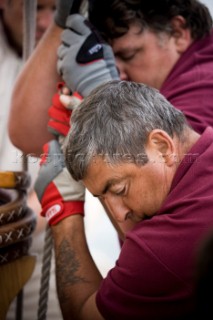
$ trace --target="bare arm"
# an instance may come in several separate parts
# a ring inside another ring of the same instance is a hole
[[[11,110],[9,122],[9,131],[10,137],[14,145],[26,153],[33,153],[40,154],[44,143],[52,139],[52,136],[48,133],[47,128],[48,115],[47,111],[51,104],[52,97],[56,90],[56,85],[59,80],[56,69],[57,55],[57,49],[60,43],[60,35],[63,30],[54,23],[53,22],[25,65],[16,82],[13,93],[11,106]]]
[[[64,320],[69,319],[101,320],[103,319],[96,306],[95,299],[96,293],[99,287],[102,278],[91,257],[86,243],[82,216],[78,215],[74,215],[62,220],[56,225],[52,227],[52,231],[54,242],[56,261],[56,276],[58,296]]]

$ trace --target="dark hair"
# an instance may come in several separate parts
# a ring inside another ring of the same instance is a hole
[[[189,28],[191,31],[191,35],[194,40],[204,37],[210,33],[212,26],[212,18],[208,9],[205,5],[196,0],[89,0],[89,19],[94,26],[99,30],[104,38],[108,40],[122,36],[128,31],[130,25],[134,22],[139,22],[142,28],[149,28],[155,32],[162,32],[172,33],[173,31],[171,21],[174,17],[180,15],[185,19],[185,28]]]

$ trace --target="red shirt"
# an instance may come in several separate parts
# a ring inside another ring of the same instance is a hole
[[[160,91],[176,108],[181,110],[185,115],[189,123],[197,132],[202,133],[207,126],[213,126],[213,33],[209,36],[208,36],[203,39],[195,41],[180,58],[164,83]]]
[[[156,215],[150,219],[138,223],[136,227],[128,233],[115,267],[109,273],[102,283],[96,299],[98,308],[105,319],[154,320],[166,319],[172,320],[184,316],[188,319],[194,310],[193,298],[196,249],[199,242],[209,228],[213,226],[213,129],[208,127],[179,166],[176,173],[169,193],[162,207]]]

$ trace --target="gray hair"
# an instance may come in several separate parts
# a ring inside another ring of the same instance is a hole
[[[103,157],[105,161],[115,164],[121,162],[131,162],[139,165],[143,165],[148,162],[148,158],[145,152],[145,148],[149,134],[152,130],[157,129],[164,130],[171,138],[175,134],[179,139],[183,137],[184,129],[186,126],[186,120],[182,112],[174,108],[158,91],[143,84],[125,81],[111,81],[98,87],[87,97],[84,100],[73,113],[71,120],[71,129],[68,135],[64,148],[66,163],[69,171],[75,180],[82,180],[85,176],[89,165],[96,155]]]

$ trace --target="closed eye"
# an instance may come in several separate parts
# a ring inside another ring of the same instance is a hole
[[[128,61],[132,60],[135,56],[135,52],[134,54],[128,54],[130,55],[126,54],[122,54],[116,55],[120,60],[124,61]]]
[[[121,190],[115,191],[113,193],[118,196],[122,196],[125,195],[126,187],[123,187]]]
[[[135,54],[131,55],[122,57],[123,62],[124,61],[128,61],[132,60],[135,56]]]

